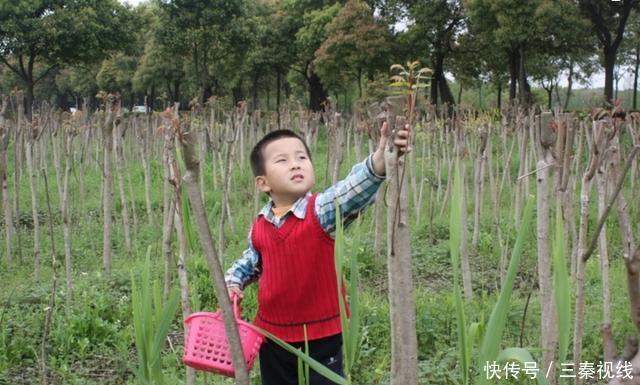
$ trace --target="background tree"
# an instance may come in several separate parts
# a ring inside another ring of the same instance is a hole
[[[603,0],[586,0],[578,2],[580,9],[585,16],[591,21],[592,27],[602,50],[602,63],[605,73],[604,96],[607,102],[613,101],[613,96],[614,69],[616,62],[618,50],[621,44],[628,18],[631,13],[632,9],[637,9],[638,4],[638,0],[609,1]]]
[[[25,111],[27,119],[31,120],[34,97],[34,85],[45,77],[51,70],[64,63],[83,63],[97,61],[113,52],[121,49],[128,44],[127,20],[130,10],[115,0],[72,0],[56,1],[38,0],[27,2],[4,0],[0,2],[0,60],[22,80],[25,90]],[[37,70],[36,63],[43,63],[41,69]]]
[[[412,23],[409,28],[410,44],[419,52],[419,56],[425,56],[429,58],[430,67],[433,71],[430,89],[430,98],[432,103],[437,104],[439,99],[442,103],[452,105],[456,103],[445,76],[445,61],[450,58],[455,47],[458,36],[466,24],[466,18],[463,11],[463,1],[433,0],[407,0],[406,5]]]
[[[181,85],[185,79],[185,59],[181,56],[176,57],[172,60],[166,60],[168,50],[158,40],[155,36],[152,36],[145,46],[144,53],[140,59],[132,80],[133,86],[137,92],[141,92],[148,96],[147,101],[148,105],[154,106],[156,92],[164,92],[170,104],[180,101],[181,93]]]
[[[122,54],[118,54],[108,59],[103,61],[96,78],[98,86],[102,90],[113,93],[118,92],[125,101],[125,96],[129,96],[128,104],[131,108],[135,103],[135,96],[133,95],[132,80],[135,72],[137,60],[135,57],[129,56]]]
[[[621,44],[619,56],[621,64],[625,65],[629,67],[628,71],[633,75],[633,86],[632,109],[637,111],[637,92],[638,78],[640,66],[640,18],[637,12],[632,12],[629,17],[625,31],[625,35]]]
[[[327,36],[315,53],[314,64],[324,83],[337,83],[346,78],[348,84],[356,80],[358,88],[358,97],[362,97],[363,91],[362,79],[364,75],[371,79],[376,70],[386,69],[388,63],[389,45],[386,28],[374,19],[373,11],[363,0],[349,0],[333,19],[326,27]]]
[[[209,0],[203,1],[187,0],[160,1],[160,26],[157,37],[167,49],[168,57],[186,57],[190,59],[188,72],[193,78],[199,89],[199,99],[202,104],[212,96],[221,91],[225,75],[221,70],[222,62],[228,58],[233,50],[243,50],[242,42],[244,38],[241,34],[242,30],[243,17],[246,11],[244,1]]]
[[[60,69],[56,75],[55,79],[57,90],[62,93],[69,95],[73,100],[73,106],[78,109],[82,104],[81,100],[86,97],[90,100],[98,93],[98,86],[96,80],[97,74],[100,68],[100,64],[90,64],[88,65],[82,65],[70,66]],[[89,100],[89,105],[93,104]]]
[[[528,50],[533,49],[540,38],[540,34],[536,20],[536,10],[540,4],[541,0],[523,2],[515,0],[473,0],[468,3],[468,14],[474,31],[484,39],[487,44],[499,47],[506,53],[510,83],[509,92],[509,99],[514,100],[517,95],[521,103],[529,104],[533,102],[530,85],[527,80],[527,69],[526,62]]]
[[[295,40],[296,58],[292,69],[300,74],[306,80],[308,95],[308,105],[311,110],[316,111],[321,111],[328,96],[327,91],[315,69],[313,64],[315,57],[315,53],[325,39],[326,35],[325,27],[338,13],[341,8],[340,4],[336,3],[319,9],[303,10],[302,18],[302,24],[295,34]]]
[[[531,67],[533,76],[540,78],[540,72],[547,72],[541,77],[552,78],[554,70],[560,78],[561,73],[567,73],[567,87],[564,108],[567,108],[572,91],[573,83],[575,79],[581,80],[574,69],[579,68],[581,73],[588,78],[591,74],[589,63],[594,59],[592,53],[595,49],[595,39],[584,32],[589,26],[589,22],[581,14],[576,4],[571,0],[543,0],[536,10],[538,29],[543,32],[541,38],[541,44],[537,46],[533,54],[535,62]],[[556,91],[559,100],[560,96],[556,86]]]

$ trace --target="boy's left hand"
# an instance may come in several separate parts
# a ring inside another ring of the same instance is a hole
[[[410,128],[407,123],[404,127],[396,129],[394,140],[394,144],[398,152],[398,156],[400,156],[411,151],[409,140],[410,134]],[[378,147],[378,150],[384,151],[387,144],[388,140],[391,135],[387,122],[384,122],[381,128],[381,135]]]
[[[372,161],[374,170],[378,175],[385,175],[386,173],[384,158],[384,152],[387,146],[388,140],[391,135],[387,122],[386,121],[382,124],[381,131],[381,137],[377,148],[373,155]],[[407,123],[404,127],[397,129],[393,138],[393,142],[399,157],[411,151],[410,142],[410,127]]]

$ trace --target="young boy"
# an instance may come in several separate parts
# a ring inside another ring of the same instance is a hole
[[[259,213],[251,228],[248,239],[249,247],[227,272],[225,278],[230,296],[238,295],[242,299],[242,290],[250,283],[258,279],[258,308],[255,324],[297,347],[304,346],[305,328],[311,357],[342,376],[342,340],[338,298],[338,288],[334,261],[335,199],[339,203],[344,224],[348,225],[372,202],[385,174],[384,151],[389,136],[386,122],[381,129],[382,134],[376,151],[363,162],[355,165],[348,176],[323,192],[311,194],[315,181],[314,169],[307,144],[297,134],[288,130],[279,130],[267,134],[253,148],[250,158],[257,188],[269,195],[270,200]],[[259,350],[262,385],[297,385],[297,358],[268,339]],[[394,141],[398,153],[407,152],[409,131],[406,127],[397,131]],[[334,384],[311,369],[310,385]]]

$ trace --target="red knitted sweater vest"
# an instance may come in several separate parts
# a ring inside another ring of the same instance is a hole
[[[337,334],[341,332],[334,254],[334,241],[322,228],[314,212],[315,194],[309,198],[304,220],[290,214],[279,229],[261,216],[254,223],[252,231],[252,242],[255,249],[260,253],[262,273],[259,280],[258,309],[255,324],[288,342],[304,341],[304,325],[306,325],[308,341]]]

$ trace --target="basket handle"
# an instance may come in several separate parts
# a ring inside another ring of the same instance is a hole
[[[241,319],[241,313],[239,297],[235,292],[232,296],[233,307],[233,311],[236,319]]]

